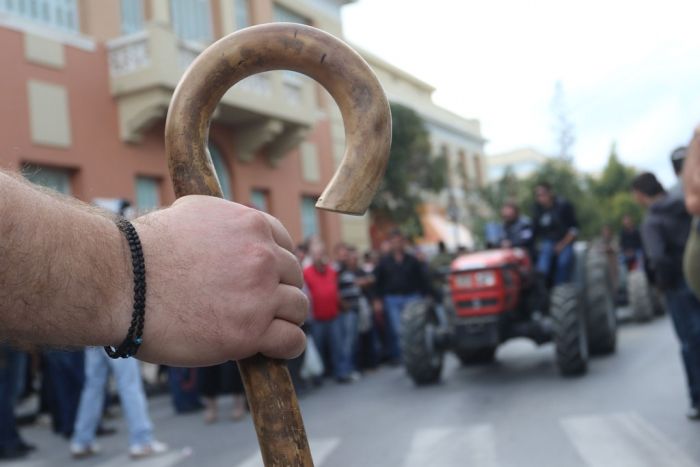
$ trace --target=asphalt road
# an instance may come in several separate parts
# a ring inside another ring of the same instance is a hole
[[[686,396],[677,344],[667,318],[643,325],[629,324],[621,328],[618,352],[612,357],[594,359],[585,378],[562,379],[555,368],[550,344],[539,348],[524,340],[513,341],[498,350],[497,365],[463,368],[450,357],[441,385],[423,388],[415,388],[400,368],[383,369],[350,386],[329,383],[302,398],[302,406],[317,467],[395,466],[400,467],[455,466],[498,467],[508,466],[557,467],[601,466],[700,467],[700,423],[685,420]],[[251,419],[240,422],[224,421],[205,427],[199,414],[174,416],[167,396],[151,399],[150,407],[158,438],[174,447],[169,454],[132,464],[140,467],[203,466],[251,467],[261,465]],[[45,426],[24,429],[25,438],[40,445],[40,450],[25,461],[5,464],[21,467],[65,466],[107,467],[127,465],[125,426],[119,423],[119,435],[101,440],[104,452],[91,460],[71,461],[66,442],[53,436]],[[229,412],[231,398],[223,400],[222,413]]]

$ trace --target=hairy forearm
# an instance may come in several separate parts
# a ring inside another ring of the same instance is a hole
[[[0,339],[18,343],[66,346],[103,345],[118,344],[120,334],[125,334],[128,325],[130,310],[130,263],[126,245],[113,221],[86,205],[42,191],[5,173],[0,173]]]

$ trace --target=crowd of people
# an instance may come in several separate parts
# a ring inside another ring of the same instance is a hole
[[[452,260],[442,244],[430,264],[420,249],[413,248],[399,230],[392,232],[378,251],[359,252],[353,245],[336,245],[331,256],[321,240],[313,238],[294,248],[279,223],[268,220],[276,248],[294,251],[298,265],[285,264],[279,276],[288,276],[290,284],[302,284],[309,303],[308,318],[302,327],[308,338],[307,350],[299,356],[298,326],[289,326],[289,346],[268,351],[259,345],[246,353],[264,352],[270,356],[290,358],[289,365],[294,384],[300,389],[321,384],[330,377],[340,384],[350,384],[383,363],[398,365],[401,361],[401,313],[408,301],[428,296],[440,302],[442,290],[434,272],[443,270]],[[68,440],[67,447],[75,458],[89,457],[100,451],[95,438],[115,431],[102,423],[110,412],[107,384],[110,373],[114,378],[129,432],[129,453],[134,459],[164,453],[169,447],[155,439],[138,360],[132,359],[109,359],[100,347],[69,351],[46,350],[20,351],[6,344],[0,344],[0,459],[20,458],[37,449],[16,430],[14,409],[19,400],[33,391],[39,394],[41,412],[50,414],[54,431]],[[700,290],[699,222],[690,215],[700,215],[700,180],[692,175],[700,170],[700,138],[693,139],[694,155],[685,170],[685,188],[680,183],[668,192],[651,172],[637,175],[631,187],[636,200],[648,211],[639,231],[630,216],[625,217],[620,235],[621,263],[643,262],[652,273],[653,281],[663,294],[679,340],[690,400],[689,419],[700,420],[700,302],[696,295]],[[540,183],[536,188],[532,220],[521,214],[517,203],[506,203],[501,212],[503,222],[489,240],[494,247],[520,247],[532,253],[537,273],[555,285],[569,280],[574,260],[573,246],[579,233],[573,204],[555,194],[550,184]],[[226,392],[235,395],[232,419],[244,418],[246,409],[243,386],[236,368],[232,363],[211,366],[214,362],[238,358],[225,352],[207,354],[209,347],[182,353],[175,347],[150,345],[146,357],[159,363],[181,365],[168,370],[175,409],[180,412],[204,409],[204,422],[215,423],[219,415],[217,398]],[[93,323],[63,325],[40,332],[26,329],[7,309],[2,310],[9,329],[21,329],[32,344],[109,343],[103,336],[90,338]],[[687,149],[682,147],[671,155],[674,166],[680,176]],[[193,215],[184,202],[161,216]],[[261,218],[246,212],[251,234],[259,230]],[[290,325],[308,310],[288,311]],[[253,268],[261,278],[270,272],[261,263]],[[215,209],[241,209],[223,203]],[[186,369],[188,363],[208,366]],[[303,278],[295,278],[295,270],[303,271]],[[66,306],[66,310],[81,309],[85,306]],[[242,312],[226,309],[230,317]],[[201,331],[202,322],[189,328]],[[214,296],[201,291],[200,299]],[[188,200],[193,205],[207,200]],[[18,292],[27,307],[32,305]],[[13,184],[6,179],[0,187]],[[29,192],[26,196],[42,196]]]
[[[340,384],[350,384],[383,364],[398,365],[402,359],[399,341],[401,311],[408,301],[426,295],[439,296],[430,271],[448,264],[452,257],[441,244],[441,251],[430,265],[423,254],[395,229],[378,250],[362,252],[352,245],[336,244],[331,255],[321,239],[311,238],[296,247],[294,252],[303,270],[304,288],[310,303],[309,318],[302,326],[307,335],[307,350],[300,356],[287,362],[297,391],[309,392],[329,378]],[[128,451],[132,458],[141,458],[164,453],[169,447],[155,438],[139,360],[132,359],[110,359],[101,347],[92,347],[76,350],[44,350],[20,351],[6,345],[0,345],[0,392],[7,388],[12,397],[8,404],[0,405],[0,459],[20,458],[35,450],[35,446],[24,439],[9,421],[15,418],[14,408],[24,399],[31,397],[39,399],[37,420],[50,419],[54,432],[67,440],[67,448],[75,459],[80,459],[98,454],[101,449],[95,438],[115,433],[115,429],[104,423],[118,400],[125,418],[129,437]],[[218,399],[225,394],[233,395],[233,407],[229,418],[235,421],[245,418],[247,410],[242,379],[234,362],[198,368],[162,367],[160,372],[167,380],[176,413],[203,411],[204,423],[210,424],[219,421]],[[108,382],[110,375],[114,378],[118,399],[109,393]]]

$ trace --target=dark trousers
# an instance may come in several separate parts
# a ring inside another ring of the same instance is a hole
[[[227,392],[235,394],[243,394],[244,390],[242,380],[237,366],[235,362],[229,362],[208,367],[199,368],[199,387],[201,395],[208,398],[215,398],[220,395]]]
[[[0,345],[0,451],[16,449],[21,441],[16,426],[14,410],[14,405],[16,400],[18,381],[20,377],[20,353],[4,345]]]
[[[85,378],[85,365],[84,352],[81,350],[72,352],[54,351],[48,351],[44,354],[46,359],[50,380],[52,396],[51,401],[51,407],[54,418],[54,426],[57,432],[66,437],[72,436]]]
[[[695,407],[700,408],[700,303],[685,282],[681,286],[665,291],[665,297],[675,330],[680,342],[682,359],[686,373],[691,403]]]
[[[172,367],[168,369],[168,380],[174,408],[177,413],[185,413],[195,411],[201,409],[202,405],[199,396],[198,368],[180,368]]]
[[[360,370],[373,369],[379,365],[379,353],[378,349],[379,345],[379,339],[377,330],[373,325],[369,330],[359,334],[358,339],[358,350],[357,359]]]

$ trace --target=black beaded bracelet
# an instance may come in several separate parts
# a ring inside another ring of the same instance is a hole
[[[134,279],[134,303],[131,323],[126,337],[122,343],[116,348],[110,346],[104,347],[108,356],[114,359],[132,357],[137,353],[143,341],[143,330],[145,318],[146,290],[145,265],[141,243],[135,228],[128,220],[121,218],[116,221],[118,227],[127,239],[131,254]]]

